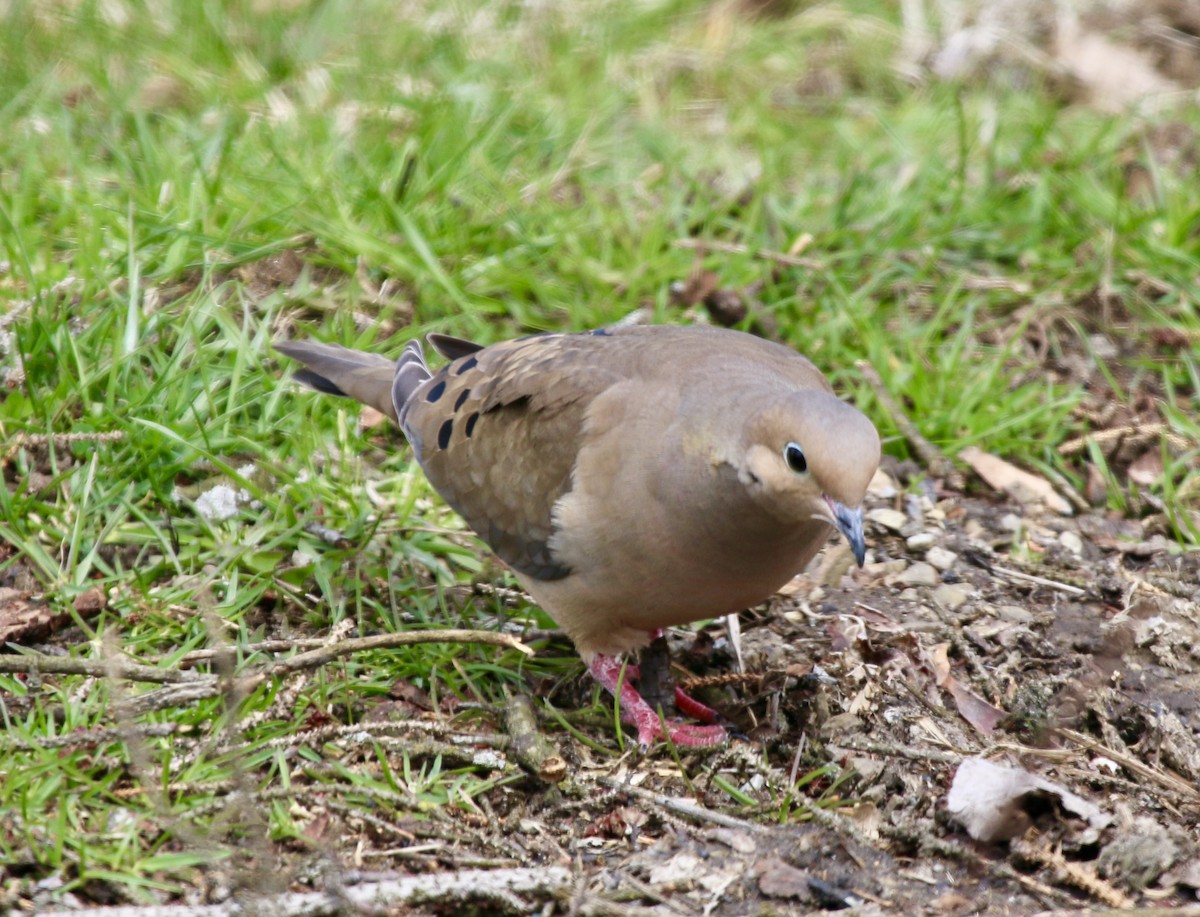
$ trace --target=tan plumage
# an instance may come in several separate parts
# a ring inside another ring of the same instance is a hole
[[[837,526],[850,538],[861,561],[861,501],[880,458],[879,437],[867,417],[835,397],[827,381],[809,361],[786,347],[738,332],[704,327],[638,326],[579,334],[545,334],[484,347],[434,334],[429,342],[451,361],[431,374],[415,341],[397,361],[314,342],[287,342],[277,348],[309,366],[297,377],[323,391],[355,397],[398,419],[432,485],[514,571],[531,595],[568,632],[596,676],[605,681],[609,657],[644,645],[654,629],[738,610],[765,599],[806,565]],[[658,730],[643,719],[637,721],[643,743]]]

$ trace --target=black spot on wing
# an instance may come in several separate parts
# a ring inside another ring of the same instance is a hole
[[[427,393],[426,399],[429,403],[433,403],[439,400],[444,394],[446,387],[446,383],[444,379],[430,388]]]
[[[473,368],[478,364],[478,359],[474,356],[470,356],[455,368],[454,371],[455,375],[461,375]]]
[[[454,410],[458,411],[469,397],[470,395],[470,389],[468,388],[461,392],[454,405]]]
[[[453,430],[453,420],[448,418],[441,426],[439,430],[437,440],[439,448],[446,449],[449,445]]]
[[[473,435],[473,431],[480,416],[478,412],[473,412],[467,419],[464,431],[466,437],[469,438]]]
[[[606,337],[611,336],[611,331],[606,328],[598,328],[587,332],[589,336],[598,337]]]

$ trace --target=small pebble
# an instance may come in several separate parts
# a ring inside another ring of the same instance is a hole
[[[1000,605],[995,608],[996,615],[1003,620],[1015,623],[1028,623],[1032,621],[1034,616],[1030,611],[1022,606],[1012,605]]]
[[[1000,528],[1006,531],[1013,532],[1019,532],[1025,525],[1025,520],[1021,517],[1010,513],[1003,516],[999,522]]]
[[[876,472],[868,487],[868,493],[877,498],[882,499],[890,499],[895,497],[898,492],[896,484],[890,476],[879,468]]]
[[[905,510],[909,517],[918,521],[923,520],[924,512],[927,507],[923,504],[929,502],[927,498],[923,498],[912,494],[908,494],[905,499]]]
[[[936,544],[936,537],[933,533],[927,532],[920,532],[907,538],[906,543],[907,547],[911,550],[921,552],[925,551],[932,547]]]
[[[906,568],[907,564],[903,559],[898,558],[889,560],[865,564],[864,573],[870,578],[877,578],[901,572]]]
[[[955,610],[967,601],[974,592],[973,586],[966,583],[957,583],[940,585],[933,591],[932,598],[935,603],[947,610]]]
[[[953,567],[957,560],[958,555],[954,552],[939,546],[934,546],[927,551],[925,555],[926,561],[942,572],[949,570]]]
[[[911,566],[897,577],[896,583],[907,586],[935,586],[938,582],[937,572],[929,563],[919,562]]]
[[[1061,544],[1069,551],[1076,556],[1081,556],[1083,552],[1083,541],[1077,533],[1068,530],[1061,533],[1058,539]]]
[[[876,523],[892,531],[899,532],[908,521],[908,517],[904,513],[884,507],[872,510],[866,514],[866,519]]]

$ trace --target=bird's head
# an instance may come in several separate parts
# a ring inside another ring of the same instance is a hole
[[[772,515],[784,523],[806,524],[815,519],[831,524],[846,537],[860,566],[866,558],[861,503],[880,460],[880,438],[871,421],[859,411],[825,391],[794,392],[752,414],[743,432],[744,459],[737,473],[753,499]]]

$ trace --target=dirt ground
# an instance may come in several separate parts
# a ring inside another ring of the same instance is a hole
[[[351,811],[322,811],[315,821],[345,867],[373,862],[432,883],[398,913],[508,913],[785,915],[851,908],[860,914],[1038,914],[1144,908],[1160,913],[1200,913],[1200,555],[1182,555],[1140,523],[1098,512],[1062,514],[1005,497],[964,495],[931,487],[915,497],[894,486],[905,471],[892,463],[873,488],[868,515],[872,561],[860,572],[837,542],[782,597],[741,617],[742,676],[725,624],[672,637],[677,679],[730,718],[738,737],[716,751],[605,757],[547,723],[542,736],[565,781],[530,779],[476,798],[480,814],[432,826],[425,820],[389,822]],[[587,704],[592,687],[583,679],[534,686],[566,710]],[[396,904],[374,875],[362,872],[363,895]],[[575,722],[584,734],[605,742],[611,724]],[[389,731],[419,745],[426,732],[394,725]],[[346,766],[372,754],[348,744]],[[467,887],[435,884],[450,873],[466,878]],[[732,805],[730,789],[762,805]],[[416,853],[432,835],[440,852]]]
[[[698,762],[685,755],[690,787],[670,758],[599,763],[581,746],[561,746],[576,784],[571,795],[550,791],[510,797],[495,813],[508,849],[515,842],[529,850],[525,861],[574,865],[579,903],[604,899],[664,914],[791,914],[853,907],[860,913],[947,914],[1030,914],[1059,909],[1195,906],[1200,881],[1200,620],[1200,557],[1176,555],[1133,522],[1095,513],[1060,515],[1001,499],[945,493],[903,498],[881,479],[870,508],[874,563],[843,576],[850,558],[835,545],[784,598],[742,620],[742,656],[751,677],[711,690],[699,676],[688,684],[730,716],[744,737]],[[975,755],[1041,776],[1049,783],[1015,794],[989,772],[971,781],[979,806],[1001,810],[1006,823],[999,837],[976,840],[946,804],[958,768]],[[785,800],[788,786],[825,762],[835,762],[852,775],[832,787],[828,768],[786,802],[764,805],[761,819],[718,817],[729,801],[717,777],[755,797],[768,786]],[[675,656],[690,672],[728,673],[737,667],[724,627],[715,625],[697,637],[679,639]],[[1065,790],[1095,805],[1081,813]],[[671,805],[694,794],[701,810]]]

